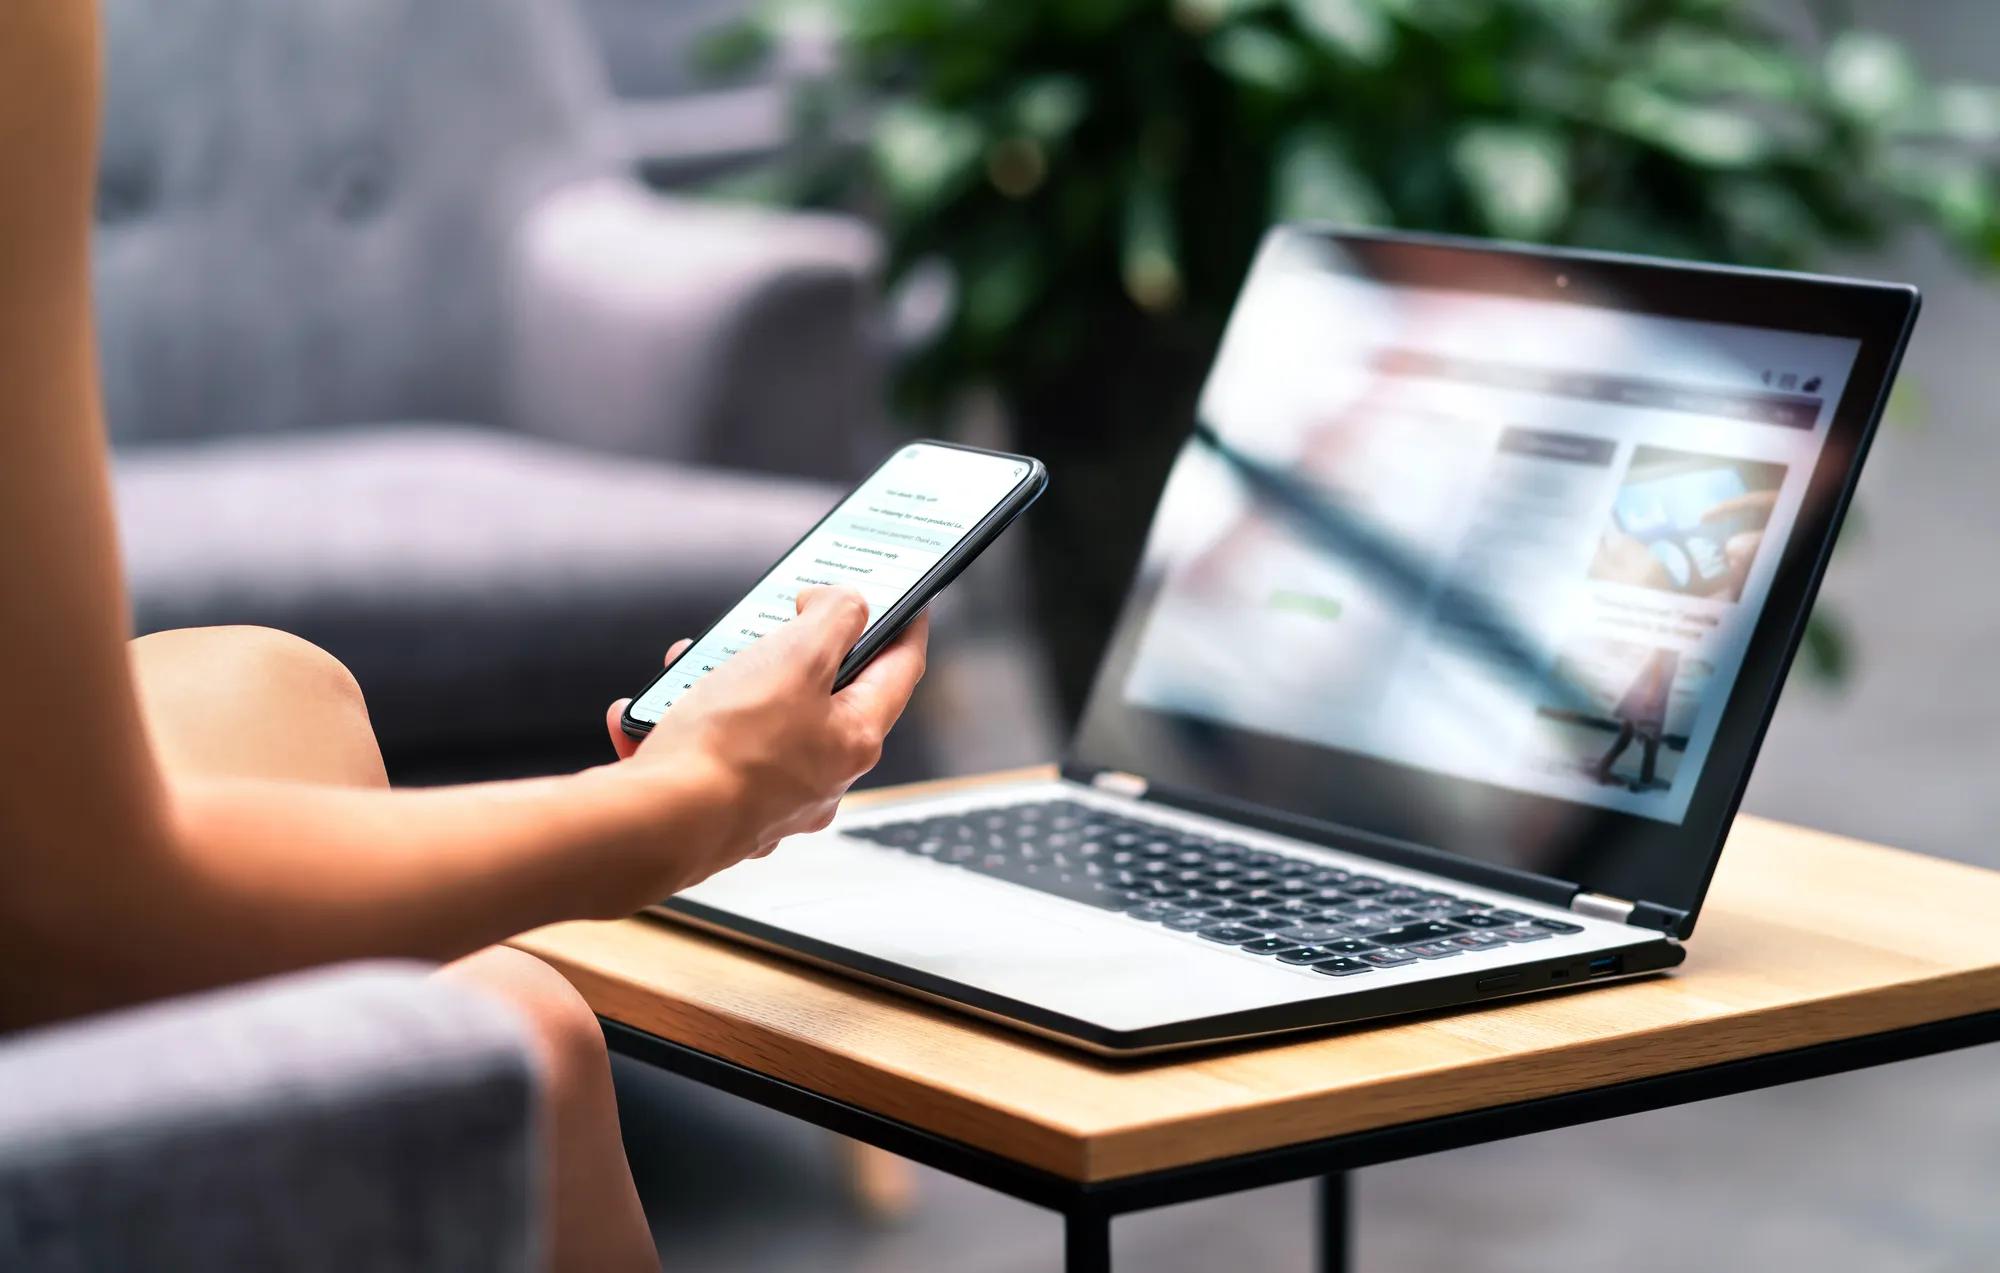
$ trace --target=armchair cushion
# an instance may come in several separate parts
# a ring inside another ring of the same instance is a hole
[[[833,487],[592,454],[520,436],[467,427],[430,425],[356,429],[330,434],[246,438],[127,452],[116,469],[116,492],[137,625],[143,631],[216,622],[279,627],[315,641],[346,662],[361,683],[392,770],[446,749],[464,763],[533,745],[574,757],[608,758],[600,709],[641,686],[672,639],[701,631],[832,504]]]
[[[555,190],[529,213],[519,237],[513,296],[513,420],[519,426],[593,449],[836,479],[851,479],[887,445],[880,416],[879,350],[872,319],[878,245],[869,231],[853,219],[711,204],[660,196],[630,180],[608,177]]]
[[[0,1040],[0,1267],[15,1273],[213,1269],[396,1273],[521,1273],[538,1266],[535,1147],[536,1075],[522,1031],[501,1005],[436,981],[414,967],[376,965],[297,975]]]

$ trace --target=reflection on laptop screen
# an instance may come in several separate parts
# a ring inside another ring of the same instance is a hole
[[[1682,819],[1859,346],[1855,340],[1635,314],[1576,304],[1407,287],[1290,263],[1264,269],[1238,306],[1201,405],[1213,445],[1188,447],[1173,470],[1148,547],[1146,571],[1160,586],[1122,690],[1135,705],[1673,823]],[[1259,473],[1291,486],[1260,488]]]

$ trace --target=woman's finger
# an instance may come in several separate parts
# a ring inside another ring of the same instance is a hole
[[[620,760],[629,759],[636,751],[641,741],[626,734],[622,726],[623,713],[631,699],[619,699],[609,706],[606,713],[606,724],[612,746]]]
[[[683,637],[668,647],[664,659],[664,665],[671,666],[693,643],[692,638]]]

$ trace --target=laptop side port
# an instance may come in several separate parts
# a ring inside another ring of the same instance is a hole
[[[1593,958],[1588,965],[1588,973],[1591,978],[1616,974],[1622,970],[1622,955],[1612,954]]]

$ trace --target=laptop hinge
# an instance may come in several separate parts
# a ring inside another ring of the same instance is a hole
[[[1636,908],[1636,903],[1627,900],[1593,892],[1579,892],[1571,899],[1570,910],[1597,919],[1618,923],[1629,923]]]
[[[1092,775],[1089,781],[1092,787],[1113,794],[1136,799],[1145,797],[1148,787],[1147,781],[1139,775],[1117,771],[1101,771]]]

